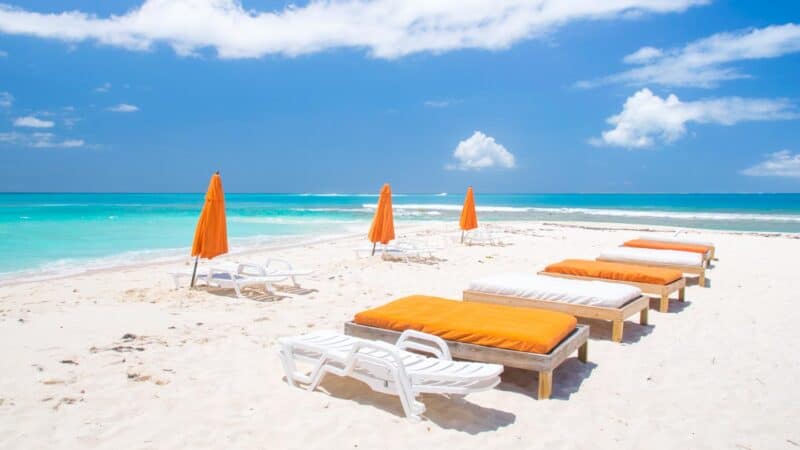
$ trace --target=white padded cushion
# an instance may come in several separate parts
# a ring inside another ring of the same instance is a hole
[[[469,286],[469,290],[491,294],[586,305],[617,308],[640,296],[642,290],[633,286],[622,284],[597,281],[589,281],[565,279],[524,273],[504,273],[473,280]]]
[[[639,237],[639,239],[653,241],[658,242],[677,243],[684,244],[697,245],[709,247],[714,247],[714,244],[710,242],[692,238],[688,237],[667,235],[654,235],[644,235]]]
[[[605,251],[600,254],[599,260],[619,262],[652,264],[665,265],[690,266],[702,267],[703,263],[703,255],[699,253],[670,250],[647,249],[643,248],[625,247],[617,247]]]

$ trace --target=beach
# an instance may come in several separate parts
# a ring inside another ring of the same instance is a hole
[[[684,305],[672,299],[669,313],[658,313],[653,299],[648,327],[628,320],[622,344],[610,341],[611,324],[590,320],[589,363],[583,364],[573,356],[555,371],[552,400],[536,400],[536,373],[507,367],[498,388],[460,398],[422,395],[427,409],[420,424],[406,420],[397,397],[376,393],[356,380],[329,376],[314,393],[287,385],[279,359],[277,338],[322,329],[340,330],[357,312],[409,294],[427,294],[457,299],[472,278],[507,271],[535,272],[564,258],[593,258],[606,249],[650,230],[674,230],[646,225],[501,220],[490,225],[501,246],[463,246],[451,242],[458,232],[437,222],[397,224],[398,238],[427,242],[450,242],[427,261],[387,261],[380,257],[357,257],[355,250],[369,245],[363,233],[274,249],[255,249],[219,260],[261,261],[270,256],[288,259],[297,266],[315,270],[312,276],[299,279],[302,289],[284,287],[273,295],[252,291],[242,299],[225,290],[175,288],[168,272],[192,270],[188,259],[95,271],[46,280],[0,285],[0,446],[7,448],[389,448],[448,446],[455,448],[794,448],[800,446],[800,391],[795,383],[800,373],[800,330],[795,306],[799,287],[794,260],[800,251],[798,234],[686,229],[686,236],[715,242],[719,259],[708,272],[709,289],[689,284]]]

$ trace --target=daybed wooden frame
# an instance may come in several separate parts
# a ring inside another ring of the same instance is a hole
[[[541,271],[537,274],[555,277],[570,279],[594,281],[600,281],[626,284],[640,288],[643,293],[650,294],[654,294],[660,298],[659,307],[659,312],[666,313],[669,308],[669,298],[672,293],[677,291],[679,301],[685,301],[685,291],[686,281],[683,277],[671,283],[665,285],[612,279],[606,278],[594,277],[571,275],[554,272]]]
[[[706,287],[705,284],[706,279],[705,274],[706,269],[705,264],[698,266],[663,264],[647,261],[606,259],[599,257],[595,260],[600,261],[642,265],[653,267],[661,267],[679,270],[684,273],[694,274],[699,276],[698,285],[702,287]]]
[[[578,324],[575,329],[547,354],[539,354],[472,344],[449,340],[445,340],[454,358],[481,362],[501,364],[505,366],[535,371],[539,374],[537,399],[546,399],[551,396],[553,371],[577,350],[579,360],[585,363],[588,359],[588,348],[589,326]],[[366,339],[380,340],[394,344],[400,336],[402,332],[369,326],[350,321],[345,323],[344,330],[345,334]]]
[[[500,295],[470,290],[464,290],[463,295],[463,301],[498,304],[510,306],[544,309],[563,312],[577,317],[612,321],[612,341],[621,342],[623,334],[623,324],[625,319],[639,312],[641,325],[648,325],[649,298],[642,296],[635,298],[618,308],[586,305],[521,297]]]

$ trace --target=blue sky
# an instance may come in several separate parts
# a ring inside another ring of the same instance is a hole
[[[28,1],[0,6],[0,191],[110,191],[191,192],[204,190],[210,172],[220,169],[228,192],[374,192],[387,180],[396,192],[459,192],[470,183],[480,192],[798,192],[800,185],[800,12],[795,1],[621,0],[599,12],[582,5],[553,8],[543,1],[470,2],[426,8],[412,1],[399,10],[396,2],[300,4],[289,10],[282,1],[150,0],[146,2]]]

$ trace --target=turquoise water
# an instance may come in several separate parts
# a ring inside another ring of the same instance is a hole
[[[0,194],[0,278],[13,278],[24,272],[57,273],[185,255],[191,243],[194,228],[203,200],[203,194]],[[476,196],[480,220],[528,220],[613,222],[751,231],[800,232],[800,194],[503,194],[481,195]],[[304,194],[227,194],[228,229],[233,250],[300,237],[366,232],[377,195]],[[401,194],[393,196],[396,220],[457,220],[464,194]]]

